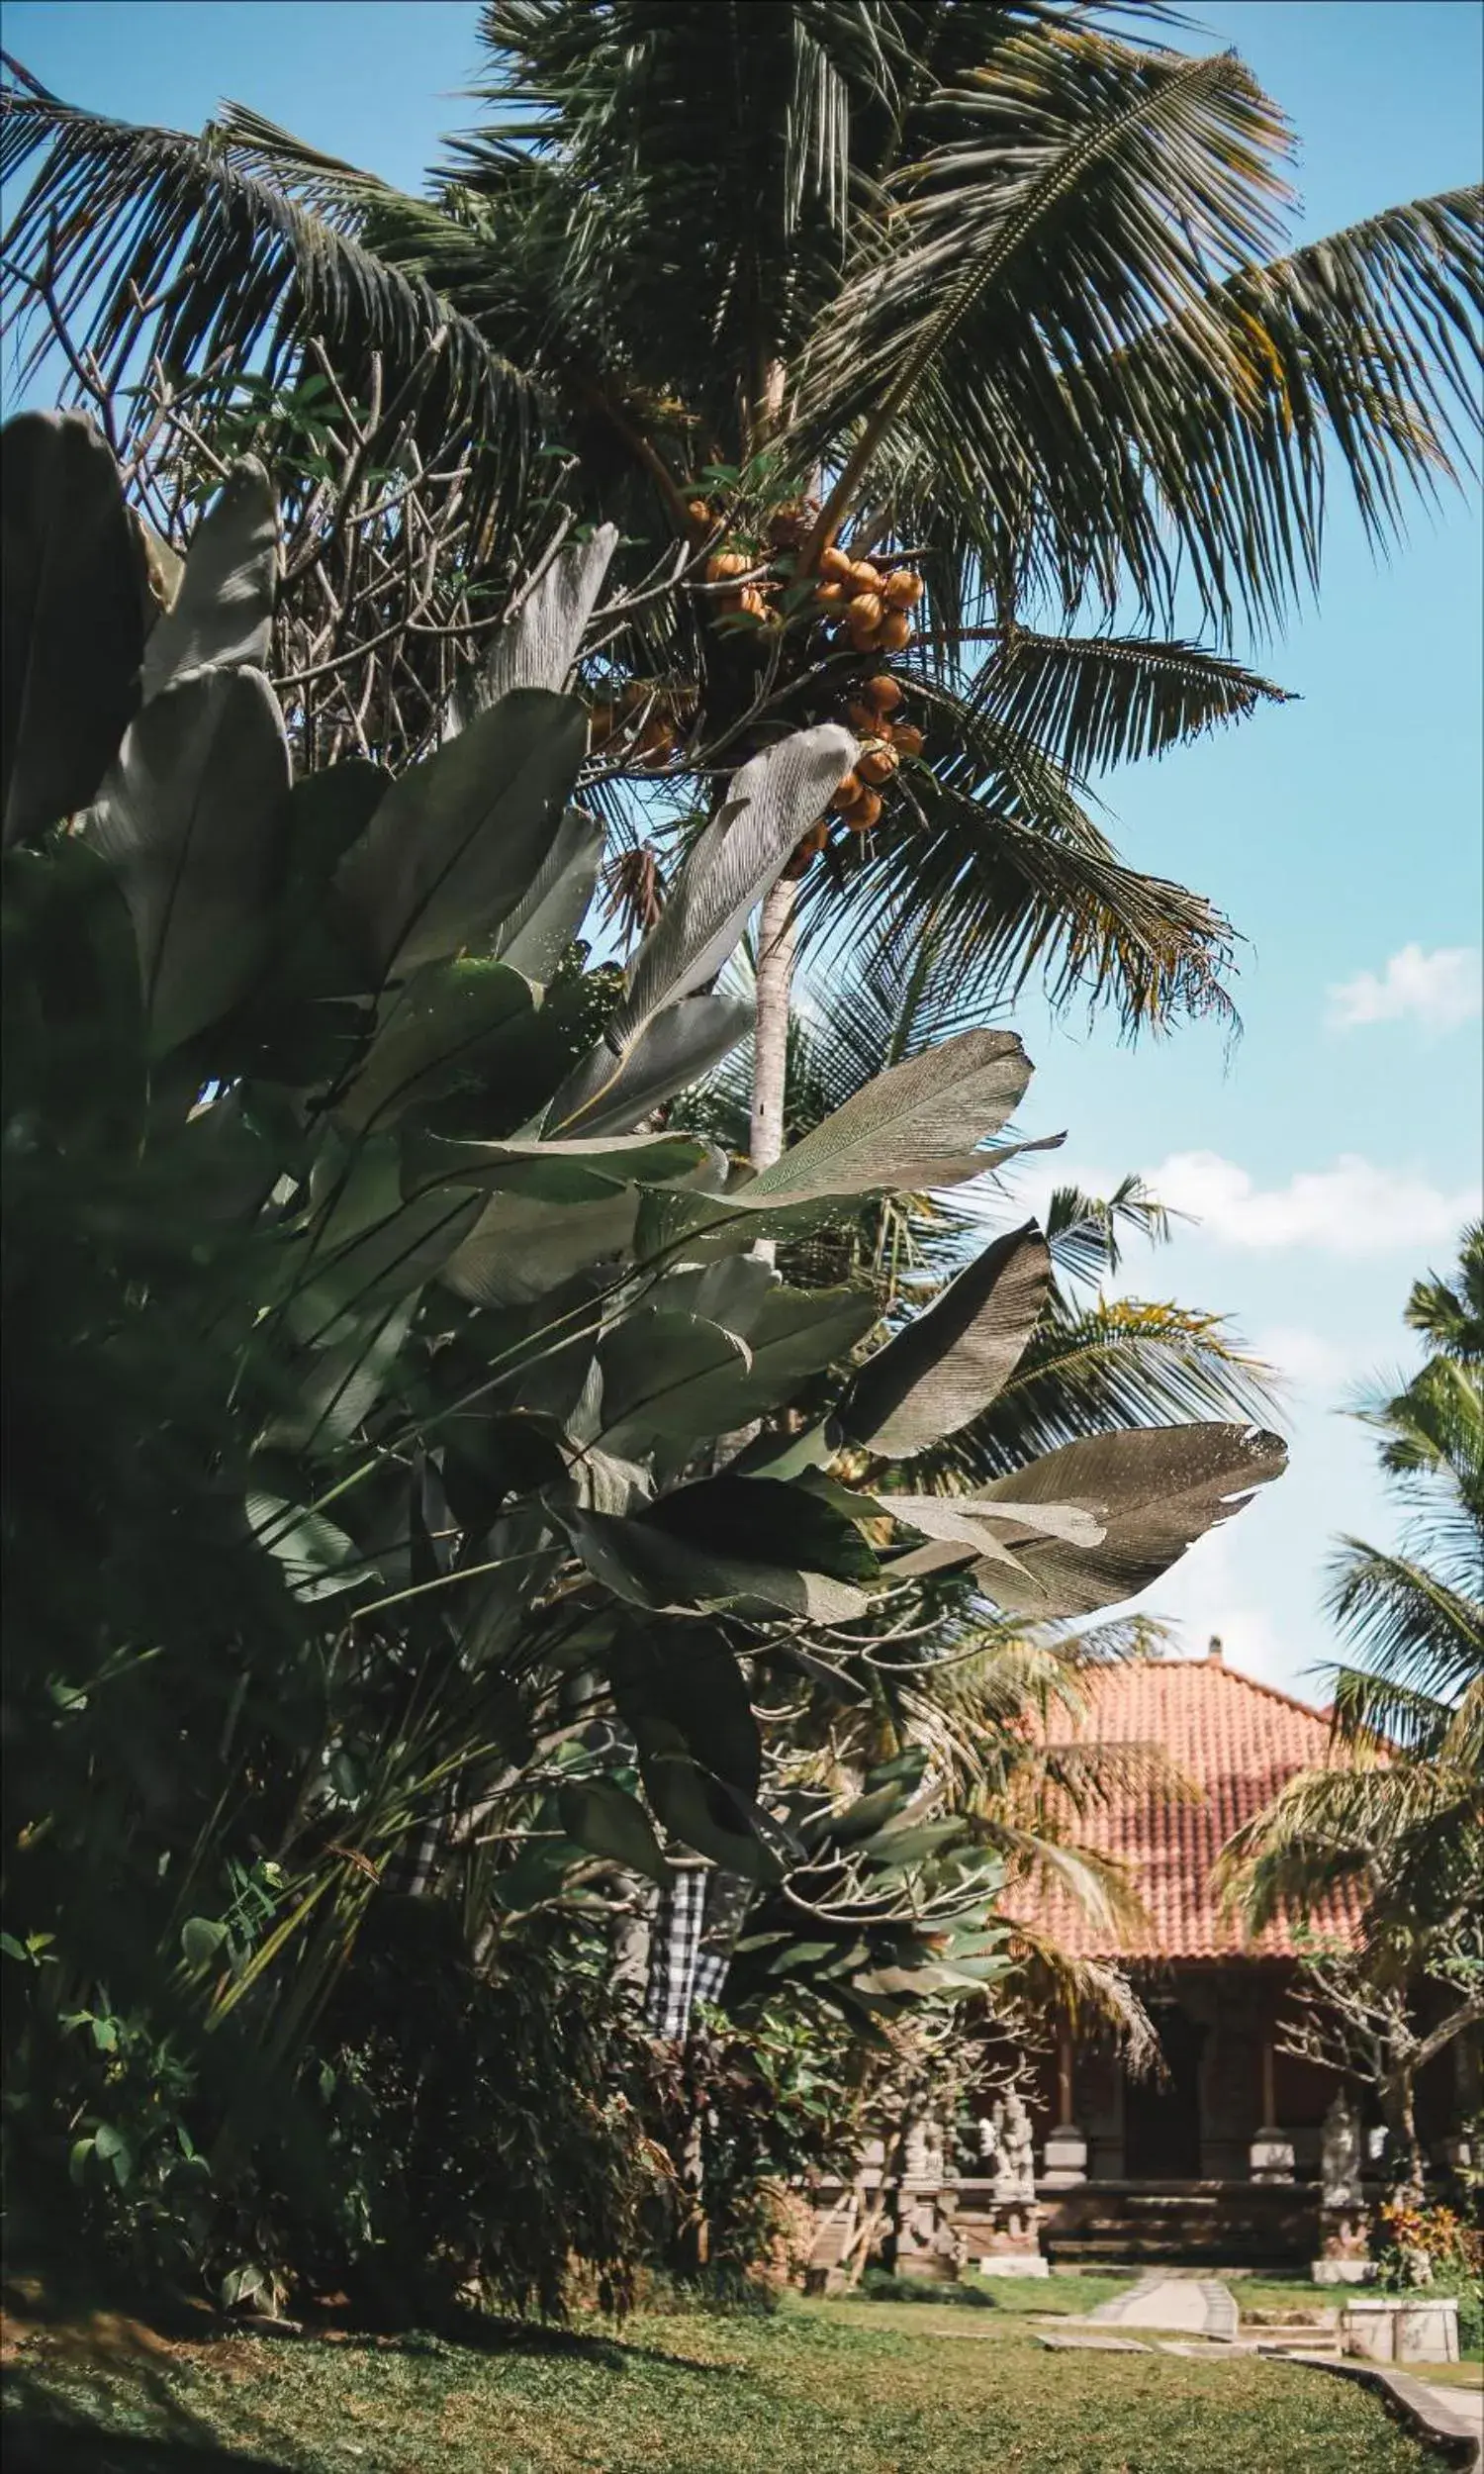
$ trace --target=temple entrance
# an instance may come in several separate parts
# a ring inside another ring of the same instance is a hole
[[[1201,2178],[1200,2058],[1206,2033],[1178,2004],[1150,2005],[1168,2075],[1125,2080],[1125,2178],[1132,2180],[1170,2181]]]

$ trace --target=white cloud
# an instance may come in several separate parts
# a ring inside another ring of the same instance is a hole
[[[1356,1154],[1344,1155],[1326,1169],[1298,1172],[1282,1185],[1262,1188],[1249,1171],[1215,1151],[1176,1152],[1141,1173],[1157,1199],[1195,1222],[1206,1240],[1252,1253],[1302,1248],[1352,1258],[1452,1243],[1479,1206],[1478,1186],[1448,1192],[1417,1174],[1387,1170]],[[1054,1186],[1072,1183],[1091,1194],[1108,1194],[1118,1181],[1101,1168],[1039,1161],[1005,1175],[1006,1191],[978,1204],[988,1222],[1002,1229],[1023,1213],[1043,1213]],[[1135,1243],[1126,1257],[1122,1284],[1137,1294],[1148,1288],[1147,1253]]]
[[[1358,1350],[1334,1342],[1306,1327],[1274,1325],[1257,1330],[1252,1341],[1252,1353],[1275,1369],[1294,1393],[1328,1398],[1347,1380],[1357,1376],[1369,1361]]]
[[[1484,1011],[1484,973],[1478,948],[1440,948],[1427,953],[1416,943],[1410,943],[1389,958],[1382,976],[1363,971],[1350,980],[1329,989],[1329,1024],[1341,1031],[1411,1016],[1432,1032],[1454,1029]]]
[[[1240,1249],[1265,1251],[1303,1247],[1351,1258],[1451,1242],[1478,1204],[1474,1189],[1447,1194],[1422,1177],[1379,1167],[1358,1155],[1344,1155],[1328,1169],[1296,1173],[1285,1185],[1262,1189],[1246,1169],[1212,1151],[1173,1154],[1147,1175],[1151,1189],[1165,1203],[1199,1221],[1207,1238]]]

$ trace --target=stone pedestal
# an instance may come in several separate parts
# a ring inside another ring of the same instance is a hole
[[[1348,2354],[1380,2362],[1455,2362],[1459,2359],[1456,2298],[1406,2294],[1394,2296],[1358,2298],[1344,2307],[1341,2322],[1343,2342]]]
[[[1088,2145],[1086,2140],[1074,2123],[1062,2123],[1050,2134],[1045,2144],[1042,2181],[1046,2187],[1056,2189],[1072,2187],[1087,2181]]]
[[[1251,2180],[1265,2183],[1292,2183],[1295,2177],[1295,2155],[1292,2140],[1277,2127],[1263,2126],[1253,2137],[1249,2149],[1249,2167]]]
[[[1375,2270],[1369,2255],[1369,2210],[1360,2202],[1323,2204],[1320,2214],[1320,2251],[1310,2270],[1314,2282],[1321,2284],[1351,2284],[1369,2281]]]
[[[956,2277],[965,2257],[964,2235],[955,2223],[957,2193],[935,2181],[918,2183],[904,2180],[896,2193],[894,2258],[896,2274],[947,2281]]]
[[[1033,2199],[992,2199],[975,2230],[978,2273],[990,2276],[1048,2276],[1050,2264],[1040,2249],[1041,2208]]]

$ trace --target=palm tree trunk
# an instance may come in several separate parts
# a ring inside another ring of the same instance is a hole
[[[762,910],[756,983],[755,1048],[749,1154],[754,1172],[760,1172],[778,1160],[784,1147],[788,1039],[790,997],[796,950],[796,881],[781,878],[765,899]]]
[[[755,1174],[779,1160],[784,1148],[788,1045],[791,988],[796,952],[796,880],[780,878],[765,898],[761,915],[756,982],[753,1087],[748,1155]],[[776,1261],[777,1241],[763,1237],[755,1242],[753,1254],[770,1265]]]

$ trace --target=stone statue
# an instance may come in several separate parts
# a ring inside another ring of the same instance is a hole
[[[1012,2089],[1008,2096],[996,2105],[994,2119],[997,2150],[995,2197],[999,2201],[1035,2202],[1033,2137],[1029,2118],[1019,2092]]]
[[[1338,2091],[1326,2116],[1323,2130],[1321,2167],[1322,2200],[1326,2209],[1347,2209],[1361,2204],[1361,2133],[1356,2111],[1343,2088]]]

